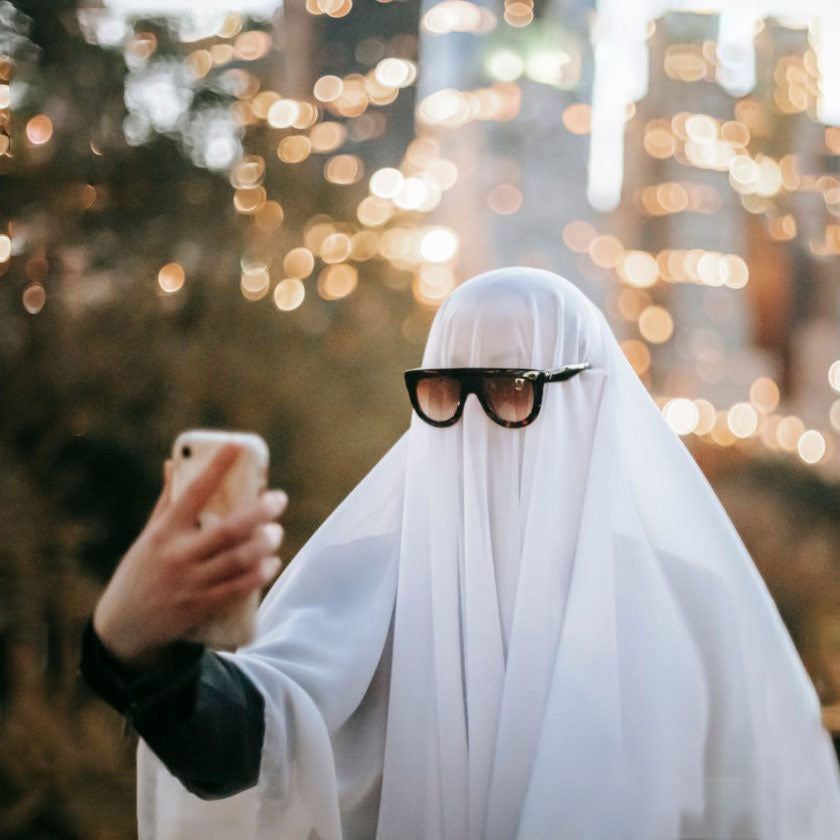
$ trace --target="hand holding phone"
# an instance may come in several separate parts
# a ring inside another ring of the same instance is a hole
[[[244,452],[240,444],[227,441],[216,447],[209,461],[186,483],[181,473],[178,499],[173,499],[174,461],[166,461],[164,489],[145,527],[120,562],[94,611],[94,628],[104,643],[122,662],[143,668],[153,664],[159,650],[174,639],[204,636],[202,630],[235,606],[263,588],[279,572],[280,560],[275,556],[282,539],[282,527],[275,521],[284,510],[288,499],[283,491],[263,492],[256,501],[236,504],[234,511],[211,523],[206,511],[217,516],[214,499],[229,471]],[[228,648],[248,633],[222,640],[210,633],[221,648]],[[207,527],[198,527],[203,518]]]
[[[239,446],[240,454],[226,472],[213,494],[197,514],[196,527],[206,534],[230,517],[254,504],[267,486],[269,451],[265,442],[258,434],[215,430],[194,429],[181,433],[175,440],[171,456],[173,461],[172,498],[176,502],[224,446],[231,444]],[[184,638],[205,643],[211,647],[232,650],[251,641],[255,635],[256,617],[260,594],[258,590],[254,590],[187,634]]]

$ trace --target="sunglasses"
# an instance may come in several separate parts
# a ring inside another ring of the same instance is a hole
[[[539,413],[545,383],[567,380],[592,366],[588,363],[578,363],[551,370],[511,368],[452,368],[430,369],[418,368],[405,371],[405,381],[412,406],[422,420],[436,427],[445,427],[456,423],[460,417],[468,394],[475,393],[483,409],[491,420],[507,428],[520,428],[532,423]]]

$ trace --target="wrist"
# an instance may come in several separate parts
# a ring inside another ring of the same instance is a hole
[[[131,670],[144,670],[153,666],[159,661],[160,652],[158,648],[141,647],[125,641],[135,635],[128,632],[120,632],[114,622],[110,621],[106,610],[100,602],[93,614],[93,629],[101,644],[117,663]]]

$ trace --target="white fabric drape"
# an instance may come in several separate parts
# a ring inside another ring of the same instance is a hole
[[[658,840],[759,838],[763,840],[837,840],[840,836],[840,776],[828,734],[821,726],[818,699],[765,585],[711,488],[628,364],[600,311],[571,283],[548,271],[514,266],[484,273],[459,286],[438,311],[424,352],[423,366],[498,366],[547,368],[588,360],[594,367],[570,380],[546,385],[541,416],[524,430],[493,425],[471,395],[460,423],[440,430],[412,416],[409,429],[314,534],[262,601],[255,642],[227,656],[248,674],[265,697],[267,726],[258,786],[225,800],[205,802],[188,793],[141,740],[137,751],[139,840],[209,837],[343,840]]]

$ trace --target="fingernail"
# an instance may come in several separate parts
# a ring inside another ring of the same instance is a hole
[[[276,557],[267,557],[262,560],[262,571],[265,576],[271,576],[277,571],[280,566],[280,559]]]
[[[265,526],[265,531],[273,547],[277,547],[282,539],[283,531],[282,527],[277,523],[270,523]]]
[[[267,498],[267,502],[271,510],[276,513],[281,512],[285,507],[289,499],[284,491],[272,491],[266,494]]]

